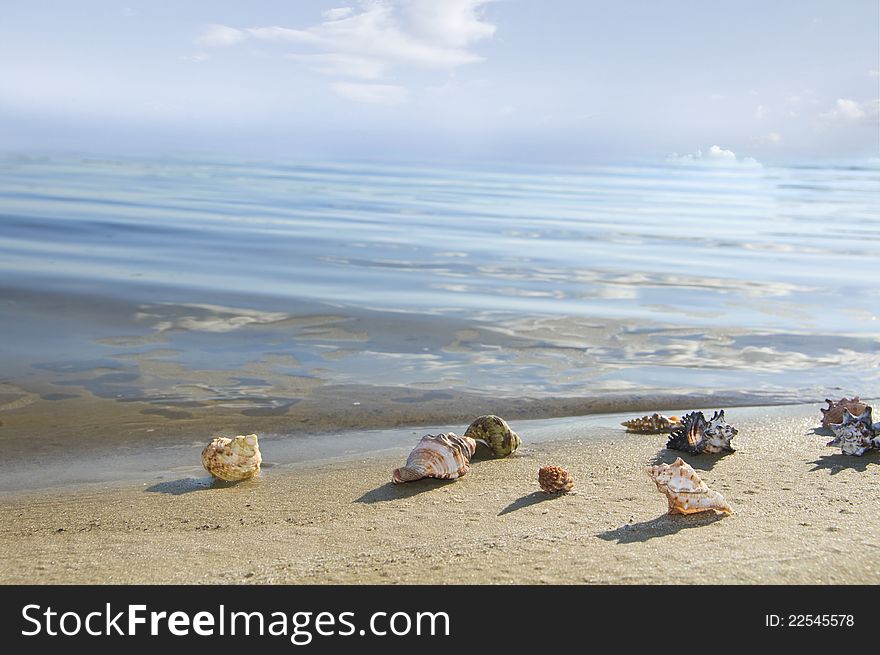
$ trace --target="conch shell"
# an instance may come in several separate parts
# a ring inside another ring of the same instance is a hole
[[[450,432],[437,435],[426,435],[419,442],[408,457],[406,465],[393,471],[392,479],[395,484],[430,477],[444,479],[456,479],[466,474],[470,467],[469,461],[476,448],[476,443],[472,438],[459,436]]]
[[[835,402],[829,399],[824,400],[828,404],[828,408],[819,408],[823,415],[821,424],[823,428],[831,429],[832,424],[841,424],[844,420],[844,411],[848,410],[852,415],[857,416],[861,415],[865,410],[870,408],[867,404],[860,400],[857,395],[852,398],[843,398]]]
[[[465,432],[465,436],[474,439],[484,441],[496,457],[505,457],[515,452],[521,443],[520,437],[509,426],[504,419],[494,415],[485,415],[479,417],[472,422]]]
[[[724,409],[715,412],[710,420],[706,420],[702,412],[693,412],[684,416],[680,425],[672,430],[666,447],[670,449],[679,450],[692,454],[730,452],[735,452],[730,443],[733,437],[737,434],[737,430],[725,422]]]
[[[652,479],[660,492],[666,495],[668,502],[668,514],[689,514],[710,511],[727,515],[732,514],[733,510],[720,494],[710,490],[697,474],[692,467],[679,457],[671,464],[662,464],[655,466],[647,467],[646,471]]]
[[[862,456],[866,450],[880,446],[880,437],[875,437],[875,431],[872,422],[872,408],[868,405],[864,411],[858,416],[853,415],[848,409],[843,409],[843,420],[839,423],[832,423],[830,427],[836,437],[826,445],[841,448],[842,452],[847,455]]]
[[[201,455],[203,465],[213,476],[226,481],[237,481],[250,478],[258,474],[260,470],[262,459],[256,434],[232,437],[216,437],[206,446]]]
[[[680,421],[679,417],[673,416],[668,417],[657,413],[637,418],[622,422],[621,425],[627,428],[627,432],[646,434],[651,434],[668,433],[680,425]]]
[[[539,484],[543,491],[550,493],[564,493],[570,491],[574,485],[573,477],[563,468],[556,466],[546,466],[539,469],[538,476]]]

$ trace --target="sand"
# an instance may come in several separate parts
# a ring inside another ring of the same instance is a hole
[[[880,506],[880,452],[849,458],[826,446],[827,436],[815,433],[819,406],[728,410],[728,417],[741,431],[734,441],[737,453],[723,457],[685,456],[711,488],[721,492],[735,509],[734,516],[667,516],[665,500],[642,470],[648,463],[673,460],[679,454],[664,450],[665,436],[627,435],[615,427],[579,427],[577,419],[560,432],[564,439],[525,443],[516,456],[500,461],[477,456],[468,475],[454,482],[424,481],[395,486],[389,482],[391,469],[403,462],[407,450],[396,448],[369,456],[271,467],[257,480],[224,487],[196,475],[150,482],[142,481],[0,495],[0,583],[552,583],[880,583]],[[537,490],[536,471],[542,464],[562,465],[574,474],[576,493],[552,497]]]

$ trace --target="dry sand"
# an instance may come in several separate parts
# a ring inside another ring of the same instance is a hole
[[[686,457],[711,488],[721,492],[736,510],[734,516],[667,516],[665,501],[644,472],[644,465],[678,456],[664,449],[665,436],[626,435],[612,427],[588,438],[528,443],[513,457],[503,460],[475,458],[470,474],[455,482],[423,481],[396,486],[389,483],[391,469],[405,459],[405,452],[380,453],[370,458],[270,468],[261,478],[234,486],[214,486],[199,478],[183,478],[154,484],[128,483],[104,488],[0,494],[0,583],[815,583],[880,583],[880,453],[851,458],[824,446],[829,437],[813,432],[819,415],[817,407],[742,409],[727,411],[740,433],[733,441],[739,452],[723,457]],[[539,466],[552,463],[568,468],[576,479],[576,493],[554,498],[537,490],[536,473]]]

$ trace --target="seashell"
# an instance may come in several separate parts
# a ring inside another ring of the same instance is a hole
[[[621,425],[627,428],[627,432],[635,433],[648,434],[669,433],[681,423],[679,417],[673,416],[668,417],[654,412],[651,416],[645,416],[622,422]]]
[[[485,415],[479,417],[472,422],[465,432],[465,436],[478,440],[484,441],[496,457],[505,457],[515,452],[521,443],[520,437],[512,430],[504,419],[494,415]]]
[[[203,465],[213,476],[226,481],[237,481],[250,478],[258,474],[260,470],[262,459],[256,434],[231,438],[219,436],[213,439],[204,449],[201,456]]]
[[[419,442],[408,457],[406,465],[393,471],[392,479],[395,484],[431,477],[442,479],[456,479],[466,474],[470,466],[469,460],[476,450],[476,442],[468,436],[461,437],[451,432],[437,435],[426,435]]]
[[[724,410],[715,412],[710,420],[706,420],[702,412],[693,412],[684,416],[680,425],[672,430],[666,448],[680,450],[692,454],[730,452],[736,452],[729,444],[738,431],[725,421]]]
[[[570,491],[574,485],[574,481],[571,475],[563,468],[556,466],[546,466],[539,469],[538,477],[539,484],[543,491],[550,493],[564,493]]]
[[[853,415],[858,416],[862,414],[869,406],[858,398],[858,395],[851,398],[842,398],[838,401],[834,402],[828,398],[824,401],[829,404],[828,408],[819,408],[823,415],[821,424],[823,428],[830,429],[832,424],[838,424],[843,422],[844,418],[844,410],[850,411]]]
[[[829,426],[836,437],[826,445],[841,448],[842,452],[847,455],[862,456],[866,450],[877,447],[878,441],[872,421],[872,411],[870,406],[866,406],[864,412],[857,416],[853,415],[848,409],[843,409],[843,420],[839,423],[833,423]]]
[[[721,514],[732,514],[733,510],[720,494],[709,489],[692,467],[679,457],[673,463],[647,467],[645,470],[652,479],[660,492],[666,495],[668,503],[668,514],[689,514],[707,511],[714,511]]]

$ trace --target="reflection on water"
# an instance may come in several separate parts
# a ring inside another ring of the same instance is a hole
[[[351,163],[307,164],[189,160],[151,161],[5,157],[0,162],[0,315],[5,383],[41,402],[60,404],[80,395],[154,405],[140,411],[158,420],[186,421],[206,407],[222,406],[254,419],[307,411],[299,403],[324,388],[396,388],[375,404],[446,407],[462,392],[495,397],[600,397],[604,394],[735,391],[763,399],[813,399],[842,390],[880,395],[880,275],[880,163],[875,160],[846,166],[780,167],[662,164],[574,169],[434,168]]]

